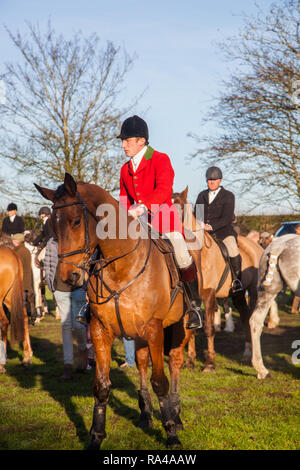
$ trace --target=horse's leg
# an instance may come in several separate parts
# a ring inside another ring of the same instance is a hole
[[[186,365],[185,363],[186,368],[190,369],[194,369],[196,356],[195,334],[195,331],[191,330],[189,330],[191,333],[189,337],[188,343],[187,358]]]
[[[295,295],[293,299],[293,301],[291,311],[292,314],[297,314],[299,313],[300,303],[300,297],[296,295]]]
[[[221,309],[218,303],[217,302],[216,307],[214,319],[214,327],[215,331],[221,331]]]
[[[1,351],[0,370],[0,374],[2,374],[6,372],[5,366],[6,362],[7,348],[7,334],[8,326],[9,322],[5,314],[2,304],[0,306],[0,339],[1,345],[0,343]]]
[[[251,314],[250,308],[247,303],[245,296],[243,292],[239,292],[232,295],[232,300],[235,307],[238,311],[243,325],[245,336],[245,348],[242,359],[243,362],[250,362],[251,358],[251,338],[250,327],[249,322]]]
[[[26,366],[30,366],[31,364],[31,360],[33,353],[31,346],[29,332],[29,325],[27,312],[25,307],[23,307],[24,321],[24,334],[23,347],[23,351],[24,357],[23,355],[22,365]],[[12,300],[11,295],[8,295],[5,299],[5,304],[9,311],[11,311],[12,307]]]
[[[168,332],[171,336],[170,340],[170,348],[168,352],[169,356],[169,365],[171,385],[171,394],[170,396],[172,405],[174,412],[174,418],[177,431],[183,429],[183,424],[180,417],[180,413],[181,409],[180,405],[179,386],[179,380],[181,371],[184,364],[184,349],[186,344],[192,342],[195,344],[195,335],[193,330],[185,330],[181,321],[168,328]]]
[[[22,365],[27,367],[31,365],[31,360],[33,353],[31,346],[30,338],[29,333],[29,322],[27,313],[25,307],[24,309],[24,333],[23,350],[24,356],[22,361]]]
[[[139,339],[135,339],[135,346],[137,366],[139,371],[140,385],[140,390],[138,391],[139,407],[141,411],[138,426],[143,429],[147,427],[152,427],[153,424],[151,415],[152,411],[152,405],[147,383],[147,370],[149,362],[149,351],[148,344],[143,341]]]
[[[162,321],[157,319],[153,319],[148,323],[145,338],[148,342],[152,363],[152,373],[150,381],[154,392],[157,395],[160,407],[162,418],[162,423],[167,435],[167,446],[181,445],[176,433],[176,426],[174,418],[175,414],[169,392],[169,383],[164,371],[164,333],[162,323]]]
[[[257,378],[263,379],[269,374],[268,370],[264,366],[262,357],[261,348],[261,344],[260,339],[264,324],[264,321],[267,315],[269,309],[272,302],[276,298],[277,293],[264,291],[259,294],[256,307],[250,319],[250,323],[252,342],[252,364],[258,373]]]
[[[268,323],[267,327],[270,329],[275,328],[279,325],[280,319],[278,313],[278,306],[276,300],[274,299],[271,304],[270,309],[270,314]]]
[[[207,340],[207,349],[205,363],[204,367],[203,372],[211,372],[215,370],[215,357],[214,340],[215,336],[214,319],[215,312],[216,306],[216,299],[214,290],[208,290],[202,294],[205,310],[205,315],[204,332],[206,336]]]
[[[228,297],[223,299],[223,304],[225,316],[225,326],[224,331],[227,332],[233,332],[235,328],[235,327],[232,316],[232,310],[230,306],[229,298]]]
[[[94,405],[92,426],[90,432],[90,442],[88,448],[90,450],[98,450],[100,447],[103,440],[106,436],[105,428],[106,410],[106,406],[108,401],[111,384],[109,376],[111,357],[111,349],[114,337],[113,334],[108,332],[97,319],[92,315],[90,323],[90,332],[96,359],[96,371],[93,391],[95,403]]]

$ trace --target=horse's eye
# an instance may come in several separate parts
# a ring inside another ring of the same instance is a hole
[[[78,227],[79,226],[81,221],[81,217],[80,217],[78,218],[77,218],[73,221],[73,225],[74,227]]]

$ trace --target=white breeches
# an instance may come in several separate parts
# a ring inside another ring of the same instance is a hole
[[[176,261],[180,269],[185,268],[191,265],[193,261],[193,260],[188,250],[185,240],[183,236],[180,232],[170,232],[164,234],[164,237],[168,238],[171,242],[174,249]]]
[[[226,237],[223,241],[228,251],[229,257],[231,258],[235,257],[239,255],[239,252],[236,239],[233,235]]]

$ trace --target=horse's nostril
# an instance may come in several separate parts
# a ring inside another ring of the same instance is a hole
[[[80,278],[80,274],[77,272],[72,272],[71,274],[70,272],[69,278],[70,279],[68,279],[70,283],[74,285],[78,282]]]

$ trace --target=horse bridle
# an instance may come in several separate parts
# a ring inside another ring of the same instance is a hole
[[[76,195],[79,200],[68,203],[60,205],[55,206],[54,204],[52,207],[52,211],[75,205],[81,205],[83,212],[84,223],[85,237],[84,247],[81,249],[66,253],[58,254],[59,259],[63,259],[78,254],[85,253],[86,257],[91,256],[90,247],[90,238],[88,228],[88,217],[87,212],[94,218],[96,222],[98,222],[97,218],[90,209],[87,208],[85,204],[78,191],[77,190]],[[78,265],[72,262],[64,261],[63,262],[74,265],[82,269],[86,269],[84,267],[86,263],[84,259],[83,265]]]
[[[81,205],[83,211],[85,235],[85,243],[84,248],[70,252],[57,255],[61,259],[78,254],[84,253],[85,257],[82,264],[80,265],[70,261],[63,260],[62,262],[73,265],[80,269],[84,270],[88,275],[88,282],[96,297],[96,302],[90,301],[92,303],[99,305],[107,303],[113,298],[115,302],[115,309],[121,333],[123,337],[128,340],[133,339],[126,334],[121,320],[119,306],[119,297],[145,270],[150,256],[152,241],[150,236],[149,239],[149,247],[145,262],[142,268],[127,285],[117,291],[113,291],[105,282],[103,278],[103,271],[109,264],[122,258],[134,252],[138,247],[142,239],[140,236],[134,248],[127,252],[121,255],[109,258],[100,257],[100,259],[92,260],[92,254],[90,250],[90,238],[88,228],[88,213],[98,222],[97,218],[89,208],[87,208],[78,191],[76,193],[78,199],[79,200],[57,206],[53,205],[52,211],[75,205]],[[96,290],[89,279],[91,275],[95,275],[96,281],[100,278],[101,294],[99,294],[98,287],[98,281],[96,284]],[[107,297],[103,297],[103,285],[110,295]],[[100,268],[98,272],[94,272],[97,264],[100,264]],[[93,270],[90,274],[89,269],[91,265],[95,265]],[[101,302],[98,301],[99,298],[106,299]]]

